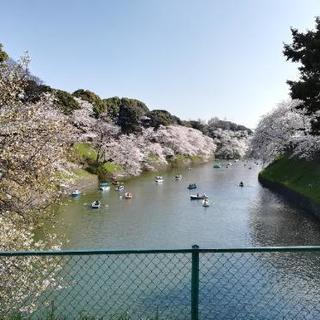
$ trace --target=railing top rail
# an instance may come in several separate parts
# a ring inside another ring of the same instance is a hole
[[[44,251],[0,251],[0,257],[5,256],[53,256],[76,255],[111,255],[134,254],[159,254],[164,253],[168,254],[191,253],[196,251],[200,253],[253,253],[284,252],[288,253],[293,252],[320,252],[320,246],[280,246],[276,247],[251,247],[229,248],[201,248],[179,249],[154,249],[116,250],[64,250],[50,251],[52,250]]]

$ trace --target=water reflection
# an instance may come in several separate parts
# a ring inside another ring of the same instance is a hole
[[[267,189],[262,187],[259,187],[256,199],[251,203],[249,212],[250,230],[251,241],[254,246],[264,246],[309,245],[320,245],[320,227],[319,220],[311,214],[291,204],[283,197],[274,193]]]

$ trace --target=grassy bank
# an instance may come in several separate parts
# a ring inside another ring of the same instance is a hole
[[[281,185],[300,194],[305,197],[310,199],[320,205],[320,163],[313,161],[308,161],[301,159],[291,159],[284,157],[274,161],[268,166],[261,172],[260,171],[259,177],[268,181],[276,183]]]
[[[124,170],[121,166],[115,163],[108,161],[98,164],[97,161],[97,152],[90,144],[86,143],[79,143],[81,142],[75,144],[72,151],[73,153],[73,160],[78,163],[81,164],[86,171],[92,174],[98,175],[100,179],[108,179],[115,176],[122,174]]]

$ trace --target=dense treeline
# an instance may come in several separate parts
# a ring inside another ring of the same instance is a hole
[[[161,125],[165,126],[174,125],[181,125],[199,130],[204,134],[209,136],[215,139],[215,130],[220,129],[234,131],[246,131],[251,134],[252,130],[242,125],[239,125],[230,121],[224,120],[214,117],[207,122],[200,120],[193,120],[185,121],[165,110],[155,109],[150,111],[144,102],[135,99],[114,97],[102,99],[95,93],[89,90],[79,89],[71,94],[65,91],[51,88],[47,85],[43,85],[40,81],[30,80],[26,92],[27,100],[35,102],[39,97],[43,93],[49,92],[54,94],[57,105],[65,115],[70,115],[75,110],[81,107],[75,98],[79,98],[92,104],[95,118],[103,118],[105,121],[120,125],[123,133],[131,134],[129,133],[141,132],[141,127],[151,127],[158,129]]]
[[[142,128],[152,127],[157,130],[161,126],[180,125],[192,128],[198,130],[212,138],[217,138],[219,135],[219,129],[233,132],[244,132],[244,135],[253,133],[250,129],[242,125],[215,117],[206,122],[202,120],[193,120],[185,121],[165,110],[161,109],[150,110],[145,103],[139,100],[125,97],[114,97],[102,99],[99,95],[89,90],[79,89],[71,93],[45,85],[37,78],[29,74],[25,91],[25,96],[24,98],[26,102],[37,102],[43,93],[51,93],[55,100],[55,106],[61,110],[66,115],[70,115],[76,110],[81,108],[77,98],[90,103],[93,107],[93,116],[98,119],[102,119],[107,122],[115,124],[120,126],[123,133],[128,134],[141,132]],[[2,59],[9,59],[8,54],[1,50]]]

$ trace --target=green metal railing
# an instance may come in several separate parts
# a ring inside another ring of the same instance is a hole
[[[0,319],[162,319],[320,319],[320,246],[216,249],[202,249],[195,245],[191,249],[157,250],[112,250],[24,252],[0,252]]]

